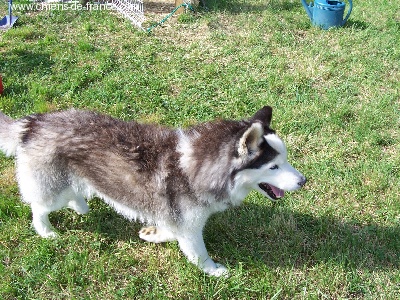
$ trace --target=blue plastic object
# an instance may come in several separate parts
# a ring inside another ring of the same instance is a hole
[[[8,11],[8,15],[7,15],[2,19],[0,21],[0,29],[8,29],[12,27],[18,18],[18,17],[12,15],[12,0],[9,0]]]
[[[308,5],[305,0],[301,0],[302,3],[313,25],[320,27],[323,29],[328,29],[332,27],[341,27],[345,24],[349,17],[351,13],[353,6],[352,0],[349,0],[349,7],[348,12],[345,18],[343,19],[345,8],[345,3],[341,1],[321,0],[316,0]]]

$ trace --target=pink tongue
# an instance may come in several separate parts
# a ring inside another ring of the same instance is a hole
[[[271,188],[273,192],[277,198],[280,198],[284,196],[284,192],[283,190],[276,187],[272,185],[270,185]]]

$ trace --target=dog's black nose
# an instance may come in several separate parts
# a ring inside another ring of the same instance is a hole
[[[298,185],[301,187],[305,184],[307,180],[306,177],[302,177],[301,179],[302,180],[298,182]]]

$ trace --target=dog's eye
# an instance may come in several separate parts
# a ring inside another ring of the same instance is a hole
[[[272,166],[270,169],[273,170],[279,169],[279,166],[277,165]]]

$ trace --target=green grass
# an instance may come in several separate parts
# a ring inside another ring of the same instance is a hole
[[[0,156],[0,298],[7,299],[343,299],[395,299],[400,293],[400,82],[400,1],[357,1],[346,27],[335,30],[323,31],[312,27],[299,0],[209,1],[211,9],[171,19],[148,35],[138,31],[116,14],[104,11],[67,11],[15,12],[20,17],[16,26],[0,35],[0,69],[5,89],[0,99],[0,110],[14,117],[72,107],[93,109],[124,119],[135,119],[172,126],[184,126],[217,118],[239,119],[250,115],[266,103],[274,107],[273,126],[288,144],[290,161],[309,178],[307,185],[297,193],[288,193],[283,201],[274,204],[253,192],[240,208],[216,215],[209,221],[205,230],[205,240],[211,257],[231,268],[231,277],[219,279],[207,277],[186,261],[175,243],[152,245],[140,241],[137,234],[141,224],[126,221],[97,199],[90,201],[91,212],[82,217],[67,209],[51,214],[51,221],[60,233],[58,240],[41,240],[32,229],[30,208],[21,202],[14,176],[14,161]],[[164,15],[152,15],[149,22],[161,20]],[[7,7],[3,1],[0,5],[1,15],[5,15]]]

